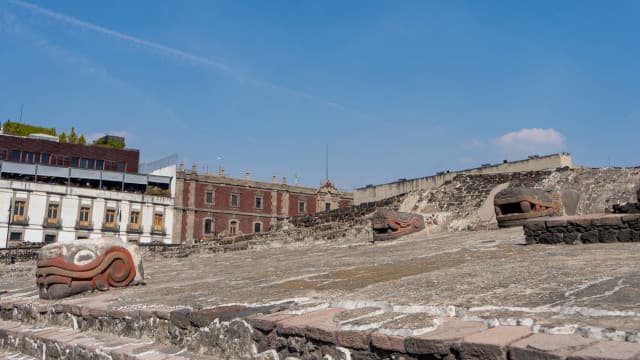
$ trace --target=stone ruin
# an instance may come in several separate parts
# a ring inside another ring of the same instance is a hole
[[[107,290],[111,287],[122,287],[143,282],[142,263],[136,245],[128,244],[114,238],[112,239],[100,239],[66,244],[56,243],[44,246],[40,250],[36,266],[36,281],[41,299],[58,299],[93,290]]]
[[[494,207],[499,228],[500,227],[522,226],[528,220],[535,218],[562,215],[562,205],[560,199],[560,195],[556,192],[539,189],[518,187],[520,188],[507,188],[497,193],[494,199]]]
[[[612,207],[610,211],[612,213],[640,213],[640,200],[640,189],[638,189],[637,194],[637,201],[635,202],[629,202],[622,204],[616,204],[612,205]]]
[[[425,224],[424,219],[421,215],[412,213],[394,211],[386,209],[378,209],[372,216],[373,241],[389,240],[401,237],[413,233],[417,232],[425,228]]]

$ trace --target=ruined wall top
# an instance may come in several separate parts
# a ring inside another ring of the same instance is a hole
[[[416,191],[425,190],[439,186],[443,184],[447,181],[451,181],[456,175],[463,174],[494,174],[524,172],[547,170],[554,170],[558,168],[574,168],[570,153],[559,153],[545,156],[532,156],[527,159],[515,161],[505,161],[502,163],[475,168],[457,171],[443,172],[430,176],[412,179],[401,179],[397,181],[389,183],[377,185],[372,185],[354,190],[354,204],[376,201],[401,194]]]

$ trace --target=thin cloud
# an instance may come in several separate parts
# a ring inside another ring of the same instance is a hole
[[[517,131],[507,133],[494,140],[494,144],[503,152],[508,155],[517,156],[529,155],[559,151],[564,149],[566,144],[564,136],[553,128],[546,129],[536,128],[524,128]]]
[[[271,83],[245,77],[232,69],[229,65],[175,48],[154,42],[146,40],[88,22],[23,1],[19,0],[8,0],[9,3],[49,17],[62,22],[102,34],[134,44],[150,49],[156,50],[165,55],[208,67],[228,74],[232,76],[241,83],[247,83],[253,86],[280,90],[322,105],[354,113],[358,112],[335,102],[310,94],[291,89]]]

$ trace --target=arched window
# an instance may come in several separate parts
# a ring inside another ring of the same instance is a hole
[[[258,222],[257,222],[255,223],[254,224],[254,233],[260,233],[262,230],[262,223]]]

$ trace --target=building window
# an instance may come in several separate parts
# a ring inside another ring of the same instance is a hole
[[[213,220],[211,219],[205,219],[204,222],[204,234],[212,234],[213,232]]]
[[[205,203],[208,204],[214,204],[214,192],[212,191],[206,191],[205,196]]]
[[[138,230],[140,227],[140,212],[138,211],[131,211],[129,224],[131,229],[136,230]]]
[[[84,206],[80,208],[79,216],[79,220],[78,221],[80,226],[87,226],[89,225],[90,211],[91,211],[90,207]]]
[[[262,209],[263,207],[263,196],[256,196],[255,199],[255,208],[258,209]]]
[[[47,244],[54,243],[56,240],[56,235],[54,234],[45,234],[44,237],[44,242]]]
[[[16,222],[22,222],[25,220],[26,206],[26,201],[22,200],[15,200],[14,204],[13,217],[13,221]]]
[[[22,232],[12,232],[11,231],[9,240],[13,242],[21,242],[22,240]]]
[[[306,201],[302,200],[298,202],[298,212],[301,213],[305,213],[306,207]]]
[[[156,213],[154,214],[153,223],[153,231],[158,232],[162,232],[164,227],[164,224],[163,213]]]
[[[237,234],[238,230],[238,221],[236,220],[231,220],[229,226],[229,235],[233,236]]]
[[[239,194],[231,194],[231,207],[239,207],[239,204],[240,198]]]
[[[114,209],[107,209],[106,212],[105,216],[104,225],[107,227],[113,227],[115,226],[115,222],[116,210]]]
[[[59,204],[55,204],[51,203],[53,204],[49,204],[47,214],[47,224],[58,224],[59,220]]]
[[[255,223],[254,224],[254,233],[260,233],[262,230],[262,223],[258,222],[257,222]]]
[[[331,204],[329,203],[325,203],[325,211],[328,212],[331,210]]]

